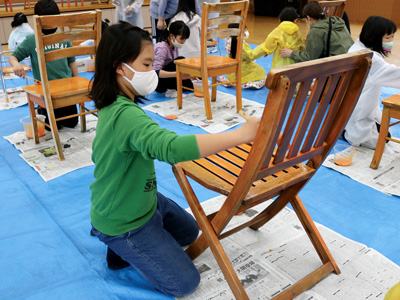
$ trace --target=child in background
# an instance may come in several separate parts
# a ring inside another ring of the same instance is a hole
[[[243,41],[242,55],[241,80],[242,84],[242,88],[251,88],[258,89],[262,88],[265,84],[266,77],[264,68],[260,66],[253,61],[259,58],[265,54],[264,50],[259,47],[253,50],[250,47],[247,42]],[[237,37],[233,36],[224,40],[226,53],[227,57],[236,58],[237,44]],[[217,79],[222,82],[235,81],[236,79],[236,75],[237,74],[233,73],[226,76],[221,76]],[[228,24],[228,28],[240,28],[238,23]],[[244,40],[249,37],[249,33],[246,27],[244,35]],[[236,84],[231,84],[229,85],[233,86]]]
[[[35,39],[35,35],[28,35],[26,38],[18,47],[9,58],[9,62],[13,69],[15,75],[25,77],[23,66],[19,63],[26,58],[30,57],[32,64],[33,78],[41,82]],[[78,68],[74,57],[66,58],[47,62],[46,65],[48,80],[53,80],[78,76]],[[34,13],[38,15],[56,15],[60,14],[60,10],[54,0],[40,0],[35,4]],[[76,104],[61,108],[53,110],[56,118],[77,114],[77,109]],[[57,121],[58,130],[63,126],[71,128],[75,127],[78,122],[78,117],[74,117],[63,120]],[[71,42],[64,42],[52,46],[46,47],[45,52],[46,53],[62,47],[72,47]],[[52,29],[42,29],[42,34],[47,35],[57,32],[57,28]],[[43,108],[39,108],[38,113],[46,116],[46,122],[48,125],[47,111]]]
[[[185,57],[179,56],[179,49],[181,49],[186,41],[190,36],[190,31],[183,21],[176,21],[171,23],[169,27],[165,29],[160,37],[160,42],[157,43],[154,50],[155,54],[155,58],[153,66],[159,78],[156,90],[159,93],[165,93],[165,97],[173,98],[177,98],[177,93],[176,66],[174,62],[177,59],[181,59]],[[190,79],[186,79],[182,81],[182,85],[193,89],[193,85]]]
[[[15,14],[14,18],[11,24],[13,30],[10,35],[8,41],[8,47],[11,51],[17,49],[18,45],[24,41],[26,37],[26,36],[35,34],[33,29],[32,29],[28,23],[27,16],[20,12]],[[31,66],[31,63],[29,58],[28,58],[23,61],[20,63],[25,64]]]
[[[188,26],[190,30],[190,35],[179,52],[180,55],[186,58],[193,57],[200,57],[200,42],[201,24],[201,20],[200,16],[196,13],[196,9],[195,0],[179,0],[177,13],[172,17],[170,22],[172,23],[179,20],[184,22]]]
[[[397,30],[396,24],[390,20],[377,16],[372,16],[367,19],[363,27],[359,38],[349,50],[349,52],[353,52],[368,49],[373,51],[372,65],[359,99],[342,135],[344,139],[353,145],[375,149],[379,135],[382,113],[380,107],[380,96],[382,86],[387,87],[400,88],[400,67],[387,63],[384,59],[391,51],[393,44],[394,35]]]
[[[122,20],[128,22],[133,25],[138,27],[143,28],[142,7],[144,0],[113,0],[112,3],[116,6],[115,13],[115,23],[118,23],[119,20]]]
[[[305,46],[303,40],[302,35],[297,24],[295,24],[298,18],[298,15],[294,7],[287,7],[282,10],[279,16],[280,24],[269,34],[264,43],[260,45],[261,49],[268,55],[273,54],[272,64],[272,68],[289,65],[294,63],[293,59],[289,57],[282,57],[280,53],[281,49],[287,49],[303,51],[305,50]]]
[[[197,238],[199,230],[193,217],[174,202],[157,191],[157,182],[154,163],[154,158],[170,164],[204,157],[238,144],[251,142],[254,138],[259,124],[259,119],[252,117],[242,126],[234,130],[216,134],[201,134],[180,136],[168,130],[159,127],[142,109],[138,104],[142,102],[143,96],[152,93],[157,85],[158,78],[153,68],[154,54],[152,40],[148,32],[122,21],[109,27],[102,37],[96,56],[96,70],[90,95],[99,111],[95,138],[93,144],[92,158],[95,164],[94,181],[90,186],[91,192],[91,209],[90,213],[93,233],[119,256],[126,261],[157,290],[171,297],[179,297],[190,293],[198,286],[200,279],[199,271],[181,247],[192,243]]]

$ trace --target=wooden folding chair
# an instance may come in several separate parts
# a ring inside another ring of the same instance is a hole
[[[341,134],[356,104],[371,65],[372,51],[363,51],[296,64],[271,70],[268,75],[266,86],[270,89],[257,134],[253,143],[241,145],[202,159],[172,165],[174,173],[202,232],[200,236],[186,251],[193,260],[209,246],[220,267],[236,299],[249,299],[219,240],[248,227],[256,230],[269,221],[287,205],[291,204],[301,222],[322,262],[322,266],[288,288],[272,299],[292,299],[318,282],[332,272],[339,274],[339,269],[298,195],[300,191],[315,173],[329,153]],[[214,214],[206,215],[189,182],[188,176],[206,188],[227,196],[220,209]],[[222,232],[234,215],[275,197],[277,198],[263,211],[248,222],[228,231]],[[297,83],[301,86],[292,102]],[[311,95],[307,95],[311,87]]]
[[[400,95],[397,94],[382,100],[383,108],[382,116],[381,125],[379,133],[379,136],[374,154],[372,161],[369,168],[377,169],[380,163],[387,141],[391,141],[395,142],[400,143],[399,139],[388,137],[388,133],[389,127],[400,124]],[[399,120],[392,123],[390,123],[391,119],[392,118]]]
[[[344,9],[346,4],[346,0],[338,0],[336,1],[319,1],[319,2],[322,6],[324,10],[323,10],[325,14],[326,15],[330,17],[335,16],[342,18],[344,13]]]
[[[24,89],[27,93],[31,119],[41,122],[36,116],[35,108],[35,104],[47,110],[50,125],[45,125],[51,128],[52,134],[55,144],[57,153],[60,160],[64,159],[62,148],[56,123],[57,121],[74,117],[80,116],[81,132],[86,131],[86,127],[85,114],[94,114],[98,110],[91,110],[85,107],[84,103],[92,100],[88,96],[91,81],[82,77],[75,77],[53,80],[49,81],[47,76],[46,63],[54,60],[81,55],[95,55],[100,40],[101,30],[101,10],[92,11],[70,14],[43,16],[34,16],[34,25],[37,52],[41,79],[41,84],[25,86]],[[89,39],[94,39],[94,46],[82,46],[62,48],[44,53],[45,46],[56,44],[63,42],[71,42],[77,40],[86,40]],[[58,33],[47,35],[42,35],[42,28],[46,29],[58,27],[81,25],[92,24],[89,29],[78,31],[71,31]],[[56,119],[53,110],[59,108],[79,104],[79,112],[80,113]],[[33,127],[35,143],[39,143],[37,128],[37,123],[33,121]]]
[[[209,87],[212,87],[211,100],[216,102],[217,86],[224,83],[217,83],[217,76],[232,73],[236,73],[236,101],[237,111],[242,110],[241,89],[241,64],[243,39],[242,38],[245,26],[249,2],[247,0],[243,1],[218,3],[203,3],[201,28],[201,56],[197,57],[178,60],[175,60],[177,77],[177,99],[178,107],[182,109],[182,88],[193,90],[182,86],[182,73],[202,78],[206,114],[208,119],[212,119],[211,105],[210,100]],[[232,36],[237,36],[237,50],[235,59],[216,55],[207,55],[207,41],[212,39],[229,37]],[[240,28],[226,28],[229,23],[238,23]],[[209,13],[220,13],[219,17],[211,18],[208,17]],[[212,77],[212,85],[208,84],[208,77]],[[211,27],[214,29],[207,30]]]

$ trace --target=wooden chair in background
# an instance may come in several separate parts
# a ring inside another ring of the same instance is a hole
[[[31,119],[41,122],[36,116],[36,111],[35,104],[46,109],[47,111],[51,130],[59,159],[63,160],[64,156],[56,123],[59,120],[80,116],[81,132],[86,131],[86,126],[85,115],[94,113],[98,110],[91,110],[85,107],[85,102],[92,101],[88,96],[91,81],[82,77],[73,77],[48,81],[46,63],[52,61],[63,58],[81,55],[95,55],[100,40],[101,28],[101,10],[92,11],[70,14],[43,16],[34,16],[34,25],[36,44],[41,79],[41,85],[33,85],[25,86],[24,89],[27,93]],[[45,46],[63,42],[92,39],[94,40],[94,46],[82,46],[59,49],[44,53]],[[78,31],[72,31],[57,33],[49,35],[42,35],[42,28],[46,29],[58,27],[66,27],[86,24],[92,24],[89,29]],[[79,112],[80,113],[56,119],[53,110],[59,108],[79,104]],[[35,143],[39,143],[37,124],[33,121],[33,127]]]
[[[400,95],[394,95],[383,100],[382,99],[383,110],[379,136],[373,158],[369,168],[377,169],[380,163],[385,147],[387,141],[391,141],[395,142],[400,143],[400,140],[390,137],[388,137],[388,133],[389,127],[396,125],[400,123],[400,121],[397,121],[393,123],[390,123],[392,117],[393,118],[400,120]]]
[[[319,1],[319,3],[323,6],[325,15],[330,16],[328,17],[336,16],[342,18],[344,13],[344,9],[346,4],[346,0],[338,0],[336,1]]]
[[[248,227],[256,230],[269,221],[287,205],[291,204],[322,262],[320,267],[296,283],[286,289],[273,299],[292,299],[318,282],[332,272],[339,274],[340,270],[299,197],[298,193],[314,175],[340,136],[357,102],[371,65],[372,51],[363,51],[291,65],[271,70],[268,75],[266,85],[270,89],[257,134],[253,143],[241,145],[202,159],[180,163],[173,165],[174,173],[202,232],[198,238],[186,251],[191,258],[195,259],[209,246],[224,275],[236,299],[249,299],[234,269],[219,240]],[[228,197],[216,213],[206,215],[189,182],[188,177],[205,187]],[[245,224],[224,232],[227,225],[235,215],[268,200],[276,198],[266,209]],[[292,102],[297,83],[301,86]],[[311,87],[311,96],[307,96]]]
[[[217,83],[217,76],[232,73],[236,73],[236,101],[237,111],[242,110],[241,77],[241,64],[243,39],[242,38],[245,26],[247,13],[249,4],[247,0],[245,1],[219,3],[203,3],[201,29],[201,56],[197,57],[178,60],[175,60],[177,77],[177,100],[179,108],[182,108],[182,88],[189,89],[182,86],[182,74],[187,74],[202,78],[206,114],[208,119],[212,119],[211,105],[210,100],[209,87],[212,87],[211,100],[216,102],[217,86],[224,83]],[[230,37],[231,36],[238,36],[236,59],[215,55],[207,55],[207,40],[218,38]],[[229,23],[238,23],[240,28],[226,28]],[[220,13],[220,16],[215,18],[208,18],[208,13]],[[208,84],[208,77],[212,77],[212,85]],[[219,26],[209,31],[208,27]]]

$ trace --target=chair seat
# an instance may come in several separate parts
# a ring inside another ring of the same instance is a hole
[[[186,175],[211,190],[225,195],[229,194],[236,182],[249,153],[251,149],[250,145],[244,144],[229,149],[201,159],[179,163]],[[282,171],[254,182],[244,200],[243,204],[247,205],[261,199],[266,195],[278,194],[283,189],[289,185],[292,185],[313,175],[315,170],[302,163],[300,163]]]
[[[68,78],[60,79],[49,81],[49,87],[51,96],[53,101],[59,98],[61,98],[81,94],[89,91],[89,86],[91,81],[85,78],[81,77],[72,77]],[[44,97],[42,84],[35,84],[33,85],[24,86],[23,89],[28,93],[40,98]]]
[[[4,67],[3,69],[3,73],[6,74],[14,73],[13,68],[14,67]],[[29,66],[25,65],[23,65],[24,71],[29,71],[32,69]]]
[[[382,100],[382,104],[389,107],[396,109],[400,109],[400,95],[398,94],[397,94]]]
[[[227,67],[237,65],[237,61],[233,59],[228,57],[224,57],[216,55],[208,55],[207,58],[207,66],[209,69],[213,69],[215,67],[221,68],[222,67]],[[177,60],[176,59],[175,64],[184,67],[188,67],[200,69],[201,67],[201,57],[192,57],[194,58],[189,58]]]

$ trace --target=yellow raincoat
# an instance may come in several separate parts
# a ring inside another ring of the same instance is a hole
[[[242,84],[253,82],[257,82],[265,80],[266,77],[264,68],[259,65],[253,61],[259,58],[263,55],[265,51],[259,47],[253,50],[250,47],[247,42],[243,42],[242,55],[242,64],[241,73],[242,77],[241,80]],[[228,57],[230,57],[231,49],[231,39],[229,38],[225,40],[225,48]],[[236,74],[232,73],[227,75],[228,80],[232,81],[236,80]],[[260,87],[264,85],[263,81]]]
[[[305,47],[302,36],[298,26],[294,23],[289,21],[284,21],[269,34],[264,43],[257,47],[255,50],[259,47],[265,52],[269,55],[274,53],[272,61],[272,68],[289,65],[295,62],[289,57],[284,58],[280,54],[281,49],[287,49],[304,51]]]

